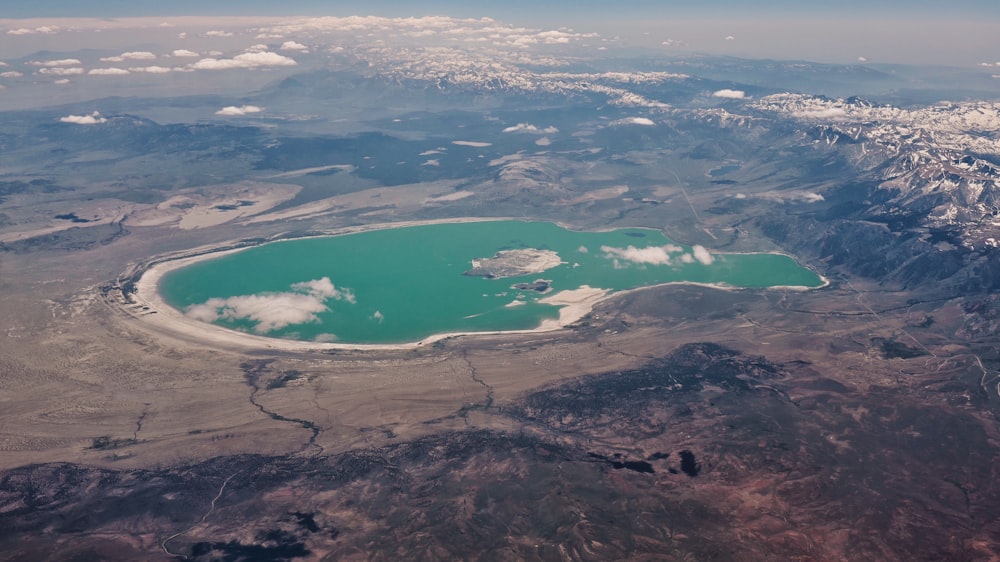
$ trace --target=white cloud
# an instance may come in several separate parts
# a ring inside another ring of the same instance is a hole
[[[514,133],[518,132],[535,133],[542,133],[551,134],[558,133],[558,129],[554,126],[550,126],[543,129],[540,129],[535,125],[527,123],[519,123],[516,125],[507,127],[502,130],[503,133]]]
[[[258,52],[264,52],[269,50],[269,47],[265,44],[256,44],[248,47],[243,52],[253,53]]]
[[[663,265],[669,265],[671,262],[671,254],[682,253],[684,249],[679,246],[669,244],[662,246],[656,246],[641,248],[637,248],[631,245],[625,248],[618,248],[605,245],[600,248],[605,253],[605,257],[616,260],[615,261],[617,267],[619,260],[640,264]]]
[[[9,65],[8,63],[1,61],[0,62],[0,67],[8,67]]]
[[[700,245],[694,245],[692,248],[692,254],[695,260],[705,265],[710,265],[714,262],[714,258],[707,249]]]
[[[144,73],[160,74],[172,72],[174,69],[167,67],[157,66],[153,66],[141,67],[133,67],[129,68],[130,71]]]
[[[577,34],[568,33],[556,30],[551,30],[538,33],[537,36],[544,44],[565,44],[569,43],[571,38],[578,36]]]
[[[483,148],[487,147],[492,146],[492,143],[487,142],[465,141],[460,141],[452,141],[452,144],[460,146],[464,146],[478,148]]]
[[[22,73],[18,71],[6,71],[8,72],[4,72],[0,73],[0,77],[7,78],[15,78],[23,76],[23,73]]]
[[[84,69],[79,67],[69,68],[60,68],[43,68],[38,71],[41,74],[53,75],[60,76],[75,75],[79,75],[84,74]]]
[[[211,30],[207,32],[206,31],[205,36],[210,37],[232,37],[233,33],[220,30]]]
[[[723,89],[713,92],[712,96],[715,97],[730,99],[743,99],[746,97],[745,92],[741,90],[726,89]]]
[[[172,56],[177,57],[197,57],[200,55],[196,52],[185,49],[180,49],[172,51]]]
[[[519,48],[537,45],[564,45],[598,37],[595,33],[579,33],[569,29],[544,30],[522,27],[503,25],[489,18],[473,19],[463,19],[440,16],[390,18],[371,16],[352,16],[348,17],[318,17],[290,19],[271,27],[257,30],[259,38],[278,38],[303,34],[332,33],[379,36],[390,35],[411,38],[440,37],[448,40]]]
[[[230,59],[225,59],[205,58],[194,63],[189,67],[198,70],[221,70],[242,68],[247,69],[274,66],[292,66],[297,64],[295,60],[273,52],[252,52],[238,55]]]
[[[52,67],[62,67],[78,65],[82,64],[80,60],[73,58],[68,59],[64,59],[45,61],[32,61],[28,63],[33,66]]]
[[[294,324],[318,322],[317,314],[328,310],[322,299],[313,296],[293,293],[280,293],[268,295],[252,295],[232,297],[226,299],[216,298],[210,299],[203,304],[190,306],[185,312],[187,316],[205,322],[213,322],[220,319],[233,320],[249,320],[255,324],[254,331],[258,333],[265,333]]]
[[[868,60],[867,58],[863,56],[859,56],[857,59],[857,61],[863,63],[868,62]]]
[[[185,32],[181,32],[177,34],[177,37],[180,39],[184,39],[187,37],[187,33]]]
[[[732,35],[729,35],[725,37],[726,42],[727,41],[734,41],[735,39],[736,38]]]
[[[535,144],[539,146],[547,146],[551,145],[551,140],[547,137],[541,137],[535,141]]]
[[[714,263],[714,258],[707,249],[699,245],[693,245],[691,254],[686,252],[681,246],[670,244],[662,246],[654,246],[642,248],[637,248],[631,245],[625,248],[618,248],[606,245],[601,247],[601,251],[605,253],[605,258],[612,259],[616,268],[623,268],[622,262],[645,265],[671,265],[676,259],[685,264],[697,262],[707,265]]]
[[[518,123],[517,125],[504,128],[502,131],[503,133],[522,132],[537,132],[538,128],[534,125],[529,124],[525,123]]]
[[[107,119],[101,116],[99,112],[96,111],[89,115],[70,115],[60,118],[60,122],[77,124],[82,125],[92,125],[107,122]],[[57,83],[64,83],[61,81],[57,81]]]
[[[128,70],[119,68],[95,68],[97,69],[92,69],[87,73],[90,75],[127,75],[131,73]]]
[[[251,113],[258,113],[262,111],[261,107],[249,105],[244,105],[242,106],[227,106],[215,112],[216,115],[225,116],[242,116]]]
[[[69,79],[63,78],[64,79],[59,79],[54,81],[53,84],[59,85],[63,85],[68,84],[71,82]]]
[[[655,122],[650,119],[643,117],[632,117],[618,120],[611,123],[614,125],[635,125],[650,126],[655,125]]]
[[[293,51],[301,51],[305,52],[309,50],[308,46],[302,44],[295,41],[286,41],[281,45],[280,50]]]
[[[104,57],[100,58],[100,61],[107,62],[122,62],[126,60],[151,60],[157,58],[156,54],[146,51],[136,52],[126,52],[121,54],[121,55],[109,57]]]
[[[58,31],[58,27],[48,26],[42,26],[35,28],[20,28],[6,31],[6,34],[11,35],[47,34],[53,34]]]
[[[353,304],[356,302],[354,294],[350,290],[344,289],[337,289],[328,277],[324,277],[320,279],[293,284],[291,288],[296,291],[303,291],[307,293],[325,298],[333,298],[337,300],[343,300]]]
[[[327,276],[320,279],[293,284],[288,292],[270,293],[209,299],[206,303],[191,305],[184,310],[187,317],[206,322],[214,322],[221,319],[230,320],[246,320],[254,323],[253,331],[263,334],[291,325],[318,322],[320,313],[330,311],[325,302],[330,299],[355,303],[355,297],[350,290],[336,288]]]

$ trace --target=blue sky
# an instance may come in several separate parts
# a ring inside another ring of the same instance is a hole
[[[701,0],[697,2],[673,0],[626,0],[615,2],[604,0],[511,0],[487,2],[452,0],[403,1],[399,0],[294,0],[279,2],[272,0],[180,0],[160,1],[136,0],[37,0],[8,2],[0,12],[0,17],[12,18],[33,17],[105,17],[187,15],[285,15],[289,14],[328,15],[368,14],[385,16],[440,14],[460,16],[488,16],[551,20],[558,18],[581,20],[596,18],[655,18],[688,15],[703,17],[721,17],[737,15],[744,17],[802,17],[826,15],[864,18],[877,17],[921,18],[930,16],[952,18],[1000,18],[1000,3],[995,0],[908,0],[904,2],[873,2],[869,0],[841,0],[836,2],[800,0],[772,0],[764,2],[741,0]]]

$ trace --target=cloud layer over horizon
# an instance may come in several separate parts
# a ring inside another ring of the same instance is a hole
[[[982,60],[995,61],[995,24],[1000,12],[997,3],[983,0],[960,0],[958,5],[921,2],[919,6],[906,5],[906,25],[895,25],[887,36],[887,27],[898,23],[900,14],[895,8],[856,1],[855,6],[865,14],[862,18],[840,4],[809,5],[788,1],[750,7],[732,0],[717,0],[712,4],[729,6],[714,11],[702,2],[688,5],[642,2],[573,4],[558,10],[555,4],[506,3],[486,6],[449,0],[435,8],[419,3],[337,2],[292,10],[273,3],[252,10],[247,3],[161,3],[154,7],[136,3],[73,3],[55,0],[38,3],[9,3],[0,19],[0,35],[25,41],[123,29],[171,29],[171,35],[179,39],[216,41],[253,37],[284,40],[273,47],[279,50],[321,53],[332,36],[386,36],[389,43],[407,39],[428,38],[513,48],[578,45],[600,52],[618,44],[750,58],[776,58],[847,64],[871,60],[894,63],[973,64]]]

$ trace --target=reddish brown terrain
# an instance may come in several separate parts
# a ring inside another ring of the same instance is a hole
[[[987,560],[999,556],[1000,500],[995,482],[997,434],[991,411],[995,383],[970,352],[916,347],[910,335],[933,342],[931,327],[879,328],[879,320],[844,322],[844,311],[803,310],[818,297],[804,293],[723,292],[697,287],[667,287],[637,292],[605,304],[569,332],[533,337],[458,338],[424,350],[398,352],[233,356],[232,389],[203,404],[185,435],[147,433],[164,414],[158,401],[147,404],[133,421],[133,431],[94,436],[81,451],[82,462],[44,462],[7,469],[1,479],[4,560],[115,559],[270,560],[314,559],[654,560]],[[209,420],[242,402],[247,424],[211,428]],[[190,442],[185,460],[163,461],[163,444]],[[858,296],[832,287],[818,300],[845,306]],[[888,311],[879,319],[924,317],[918,304],[904,314]],[[393,412],[391,396],[405,393],[410,407]],[[361,395],[351,389],[361,372],[370,373]],[[932,316],[951,310],[936,304]]]

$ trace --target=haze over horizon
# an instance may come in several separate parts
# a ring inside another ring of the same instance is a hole
[[[315,1],[276,4],[264,1],[199,3],[187,0],[169,3],[109,1],[83,4],[52,0],[6,7],[0,22],[0,50],[10,56],[22,56],[36,50],[71,50],[70,42],[54,34],[37,37],[11,34],[19,29],[51,25],[70,26],[65,18],[99,18],[111,22],[125,18],[171,18],[194,16],[221,24],[236,17],[251,18],[337,16],[419,17],[437,15],[459,18],[492,18],[505,25],[540,27],[547,29],[575,28],[580,32],[595,33],[623,48],[657,48],[672,54],[693,52],[749,58],[767,58],[835,63],[865,62],[944,65],[963,67],[1000,60],[1000,42],[994,33],[1000,20],[1000,8],[996,3],[974,0],[949,3],[911,2],[904,8],[883,5],[875,6],[853,0],[836,4],[781,1],[758,6],[730,0],[715,0],[693,6],[686,3],[635,1],[612,5],[597,1],[547,3],[544,7],[521,0],[503,3],[463,3],[452,0],[412,3],[393,1],[339,3],[335,6]]]

